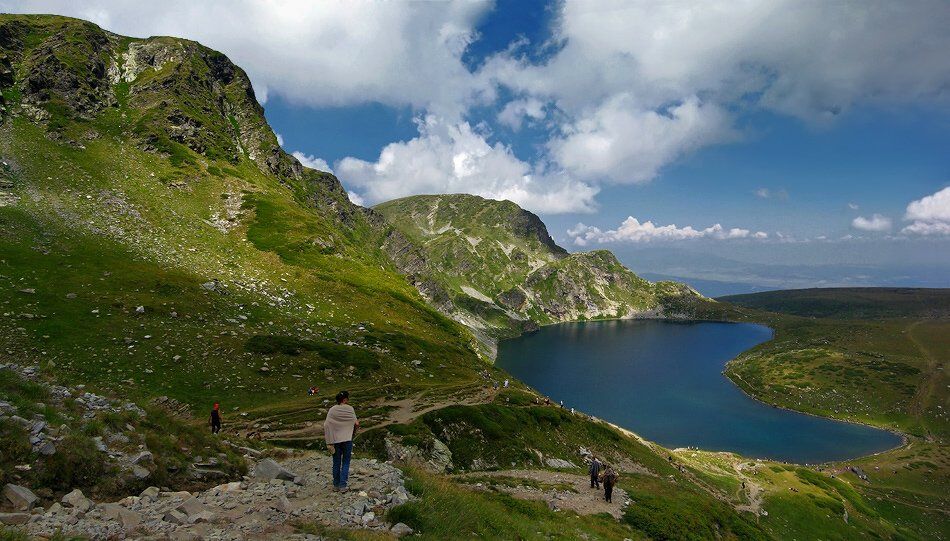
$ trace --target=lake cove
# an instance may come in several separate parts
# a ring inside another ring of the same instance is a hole
[[[497,365],[563,405],[605,419],[670,448],[692,446],[704,449],[731,451],[747,456],[801,463],[815,463],[853,458],[893,448],[901,443],[900,437],[884,430],[812,416],[773,407],[749,397],[721,373],[726,363],[742,352],[772,338],[772,330],[761,325],[708,322],[683,323],[648,320],[629,320],[574,323],[553,325],[499,344]]]

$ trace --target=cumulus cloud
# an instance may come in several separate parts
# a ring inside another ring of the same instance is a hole
[[[291,154],[306,167],[322,171],[333,173],[333,171],[325,160],[314,156],[305,154],[299,151],[295,151]]]
[[[359,194],[352,191],[348,191],[347,194],[350,201],[355,204],[361,206],[365,206],[366,202],[364,198]]]
[[[922,235],[950,235],[950,185],[933,194],[912,202],[907,206],[904,219],[913,222],[904,228],[901,232]]]
[[[874,214],[869,218],[858,216],[852,220],[852,227],[859,230],[875,232],[882,232],[889,231],[892,226],[892,222],[890,218],[878,214]]]
[[[284,140],[281,134],[276,132],[275,131],[276,140],[277,138],[278,145],[283,146],[284,144]]]
[[[484,133],[480,133],[467,122],[451,123],[440,117],[430,115],[418,120],[419,136],[408,141],[392,143],[383,148],[377,160],[373,162],[348,157],[336,163],[336,169],[344,182],[359,189],[368,202],[372,203],[419,193],[470,193],[493,199],[506,199],[537,212],[585,212],[593,210],[597,189],[560,173],[541,170],[517,158],[508,147],[500,143],[489,143]]]
[[[635,243],[645,243],[657,241],[675,241],[705,238],[717,240],[742,239],[751,238],[760,240],[768,238],[767,233],[760,231],[754,233],[747,229],[739,228],[726,229],[720,223],[703,229],[696,229],[691,226],[678,227],[674,224],[658,226],[651,221],[642,222],[630,215],[617,229],[603,231],[596,227],[580,223],[567,232],[577,246],[586,246],[592,243],[616,243],[620,242]]]
[[[860,102],[887,103],[926,102],[946,104],[950,67],[950,32],[950,9],[939,0],[910,3],[876,2],[803,3],[792,0],[736,2],[730,0],[681,2],[565,1],[551,40],[560,46],[555,54],[535,64],[516,46],[486,61],[481,75],[517,94],[550,102],[566,120],[548,144],[552,161],[587,181],[642,182],[651,179],[665,165],[697,149],[732,139],[735,111],[752,108],[775,111],[814,122],[828,121]]]
[[[648,181],[657,175],[661,167],[682,154],[712,143],[731,139],[733,134],[725,113],[714,105],[702,104],[698,98],[692,97],[663,111],[640,109],[635,98],[628,94],[621,94],[610,99],[575,122],[563,128],[564,134],[549,141],[548,147],[554,160],[568,171],[585,180],[607,180],[620,183],[632,183]]]
[[[535,120],[541,120],[545,118],[546,114],[543,101],[533,98],[523,99],[513,100],[506,104],[502,110],[497,116],[497,120],[502,124],[507,126],[516,131],[520,129],[525,119]]]

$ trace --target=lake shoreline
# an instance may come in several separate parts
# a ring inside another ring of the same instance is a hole
[[[874,424],[847,419],[841,419],[826,415],[803,411],[770,403],[759,398],[748,388],[748,384],[739,377],[733,379],[728,371],[728,367],[746,353],[757,347],[770,342],[775,339],[775,329],[759,321],[739,321],[723,319],[671,318],[652,318],[609,318],[586,321],[568,322],[542,326],[541,328],[525,333],[516,338],[530,337],[552,327],[560,326],[569,327],[573,325],[580,325],[610,322],[626,323],[638,321],[692,325],[710,323],[715,324],[744,325],[752,325],[760,328],[759,333],[764,335],[763,331],[768,330],[768,337],[763,340],[737,352],[720,352],[730,356],[723,360],[721,366],[703,368],[694,372],[694,377],[699,378],[711,376],[710,369],[714,369],[718,377],[722,377],[729,381],[728,387],[732,389],[738,389],[742,397],[750,400],[762,408],[768,407],[768,410],[776,410],[799,415],[827,422],[860,427],[874,431],[879,431],[882,435],[886,434],[898,440],[895,445],[891,440],[891,445],[875,450],[860,451],[862,444],[858,443],[864,438],[865,443],[873,437],[865,433],[850,435],[855,433],[842,432],[840,436],[836,433],[834,428],[828,428],[834,425],[799,425],[794,419],[786,421],[785,419],[766,420],[762,421],[767,423],[784,422],[793,423],[788,429],[800,431],[786,433],[799,433],[805,435],[811,434],[814,442],[826,441],[830,447],[826,448],[819,444],[815,447],[809,447],[804,443],[799,454],[806,455],[817,455],[812,459],[794,459],[795,452],[788,452],[797,448],[794,445],[772,451],[765,450],[759,453],[750,448],[763,447],[768,448],[769,444],[761,443],[768,440],[761,440],[757,443],[753,440],[749,440],[747,435],[744,441],[741,435],[736,436],[740,439],[733,439],[731,444],[729,438],[713,437],[711,441],[701,442],[660,443],[665,438],[673,441],[685,439],[681,436],[669,433],[665,436],[660,433],[656,433],[652,436],[641,436],[642,430],[656,432],[656,426],[650,428],[650,422],[643,425],[639,430],[633,427],[627,428],[623,420],[608,421],[601,416],[605,411],[603,405],[587,404],[578,404],[577,411],[591,418],[605,423],[636,437],[641,441],[648,442],[661,448],[671,450],[681,448],[693,448],[707,452],[721,453],[727,453],[758,460],[767,460],[789,464],[806,465],[816,465],[840,463],[875,456],[906,447],[911,441],[910,436],[898,430],[872,425]],[[537,380],[533,380],[530,385],[537,391],[539,387],[546,387],[546,391],[540,394],[562,397],[568,401],[574,401],[570,397],[572,393],[582,401],[583,391],[579,392],[569,386],[561,390],[567,395],[560,395],[549,386]],[[851,445],[858,447],[853,455],[834,458],[836,437],[845,438],[840,449],[845,450]],[[571,377],[570,372],[564,372],[564,368],[557,368],[557,361],[563,364],[564,360],[554,361],[555,372],[547,377],[558,379]],[[527,348],[527,351],[520,351],[522,357],[534,357],[533,348],[530,342],[526,344],[521,344],[515,347]],[[646,343],[652,343],[655,348],[658,339],[662,349],[666,347],[662,342],[663,336],[661,332],[659,340],[655,334],[651,339],[650,335],[646,335]],[[703,407],[707,408],[711,407],[715,408],[728,405],[731,395],[727,394],[723,398],[726,402],[707,404]],[[679,401],[678,397],[668,394],[665,398],[660,395],[660,400],[673,401]],[[734,420],[741,423],[749,422],[749,417],[741,414]],[[612,335],[608,334],[603,336],[594,334],[598,340],[611,340]],[[679,334],[677,340],[692,339],[689,334]],[[521,381],[527,381],[523,374],[517,376],[516,371],[510,372]],[[593,415],[587,412],[592,405],[599,414]],[[678,368],[692,371],[693,366],[683,365]],[[691,422],[704,422],[701,417],[693,417]],[[594,370],[606,370],[602,362],[598,368],[596,364]],[[714,422],[732,422],[732,419],[726,420],[718,419]],[[781,430],[782,424],[772,425],[777,430]],[[650,414],[645,418],[649,419],[651,415],[654,420],[658,417],[654,414]],[[753,432],[756,424],[748,425]],[[821,459],[822,454],[833,458]],[[651,355],[647,364],[656,358]],[[661,379],[657,383],[662,386],[665,382]],[[709,439],[708,437],[700,436],[698,440]],[[688,432],[688,425],[684,425],[683,430]],[[622,410],[618,410],[622,419],[624,414]],[[685,356],[689,357],[694,354],[686,352]],[[621,339],[618,343],[623,344],[626,339]],[[626,346],[614,344],[614,348]],[[706,340],[710,339],[707,329]],[[847,443],[847,438],[851,438],[851,443]],[[864,446],[873,448],[874,446],[865,444]],[[537,359],[528,362],[538,363]],[[636,407],[635,403],[631,403],[631,407]],[[688,362],[705,362],[692,360]],[[547,358],[542,351],[541,356]],[[698,389],[694,385],[693,392]],[[769,456],[773,452],[777,456]],[[670,378],[669,374],[662,377]],[[678,355],[684,355],[681,350]],[[752,444],[742,442],[752,441]],[[698,388],[701,392],[706,389]],[[506,368],[511,371],[512,366]],[[609,372],[613,368],[606,368]],[[583,347],[576,344],[574,347]],[[559,376],[557,370],[562,372]],[[752,447],[742,451],[746,447]],[[643,359],[637,361],[642,363]],[[711,338],[717,341],[718,338]],[[607,361],[608,363],[617,361]],[[855,436],[859,439],[854,440]],[[682,362],[680,359],[677,363]],[[619,376],[624,374],[616,374]]]

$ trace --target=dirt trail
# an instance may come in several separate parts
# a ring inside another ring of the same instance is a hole
[[[454,476],[457,480],[486,489],[490,487],[522,499],[541,500],[547,502],[549,507],[570,510],[584,515],[607,513],[618,519],[622,518],[624,510],[631,501],[625,491],[619,488],[614,489],[611,503],[605,502],[603,490],[591,489],[589,476],[545,470],[502,470],[504,471],[476,472]]]
[[[741,511],[749,511],[757,516],[761,514],[763,502],[763,490],[761,486],[744,475],[741,467],[741,463],[734,463],[733,466],[739,478],[743,484],[746,495],[748,499],[748,503],[735,506],[736,510]]]
[[[932,353],[919,337],[915,336],[915,331],[927,321],[916,321],[906,327],[906,332],[909,339],[916,347],[927,362],[927,366],[923,374],[923,379],[914,395],[909,408],[911,414],[917,417],[928,433],[928,439],[932,438],[930,431],[925,422],[924,415],[928,405],[931,401],[940,379],[944,377],[944,370],[947,359],[942,360]]]
[[[492,402],[499,391],[486,386],[468,386],[442,391],[446,394],[436,396],[424,391],[407,398],[395,399],[381,399],[362,406],[367,409],[386,409],[386,414],[361,417],[361,431],[396,424],[405,424],[428,412],[454,405],[474,405]],[[256,435],[259,439],[294,440],[315,440],[323,436],[323,417],[328,406],[321,401],[289,412],[257,418],[236,429],[243,436]],[[289,426],[270,427],[270,423],[278,423],[282,417],[293,415],[298,418],[301,413],[307,413],[311,420],[295,423]],[[361,406],[354,403],[359,416]]]

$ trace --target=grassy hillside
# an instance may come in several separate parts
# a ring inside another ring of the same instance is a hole
[[[628,270],[608,250],[571,254],[553,242],[540,218],[509,201],[494,201],[471,195],[457,194],[408,197],[380,204],[375,208],[398,230],[418,246],[426,263],[424,273],[428,280],[436,281],[449,296],[442,310],[474,329],[476,333],[489,339],[515,335],[532,326],[567,321],[614,318],[673,316],[689,311],[688,303],[700,301],[701,297],[684,285],[671,282],[649,283]]]
[[[817,288],[809,289],[776,291],[720,297],[722,301],[740,306],[807,317],[849,319],[918,318],[950,318],[950,289],[886,288]]]
[[[774,339],[740,355],[727,366],[726,374],[748,393],[766,402],[790,409],[893,429],[908,435],[908,446],[852,462],[870,476],[867,482],[846,471],[845,476],[880,516],[914,529],[929,524],[935,537],[946,537],[950,462],[950,379],[947,374],[950,348],[950,298],[945,290],[875,288],[779,291],[734,297],[745,306],[764,307],[796,315],[751,312],[741,316],[769,323],[776,331]]]
[[[535,395],[519,383],[496,394],[490,382],[506,377],[477,356],[478,345],[469,330],[439,312],[446,301],[498,329],[521,319],[542,324],[563,317],[609,317],[658,308],[713,317],[787,318],[750,313],[719,303],[702,303],[693,313],[692,294],[671,284],[653,285],[638,279],[606,252],[566,255],[550,243],[543,226],[515,206],[474,200],[461,225],[451,212],[433,223],[435,235],[417,234],[415,226],[387,224],[379,214],[352,205],[334,176],[305,168],[280,149],[245,74],[223,55],[193,42],[172,38],[135,39],[110,34],[89,23],[60,17],[0,15],[0,364],[39,365],[43,385],[0,371],[0,398],[31,417],[40,413],[78,436],[47,464],[29,442],[28,428],[2,414],[1,475],[39,489],[46,505],[72,485],[117,496],[138,486],[111,483],[112,469],[95,469],[94,438],[125,435],[113,444],[130,452],[144,445],[156,454],[154,466],[184,466],[200,456],[225,456],[228,476],[241,474],[244,465],[223,443],[204,434],[204,415],[211,402],[221,402],[227,438],[240,434],[304,448],[321,448],[318,422],[336,390],[349,388],[365,424],[357,452],[388,459],[387,439],[426,455],[444,444],[454,460],[447,473],[427,474],[409,466],[417,499],[392,512],[428,538],[592,538],[708,539],[809,538],[826,531],[840,538],[926,538],[945,533],[930,508],[937,497],[909,488],[932,477],[928,460],[890,457],[913,472],[856,494],[856,479],[764,462],[740,471],[741,457],[666,450],[612,426],[556,408],[539,406]],[[574,515],[457,482],[451,473],[519,467],[549,472],[546,457],[574,461],[581,476],[581,445],[611,459],[625,472],[620,485],[634,500],[620,521],[600,515]],[[145,417],[104,412],[87,419],[73,400],[53,400],[46,390],[63,385],[142,405],[159,396],[171,396],[199,414],[190,421],[144,407]],[[513,289],[525,294],[524,307],[512,309]],[[174,474],[155,481],[182,487]],[[944,453],[944,447],[929,442],[926,453]],[[485,295],[487,301],[465,292],[463,285]],[[310,386],[320,387],[317,398],[306,395]],[[23,462],[38,465],[24,474]]]

